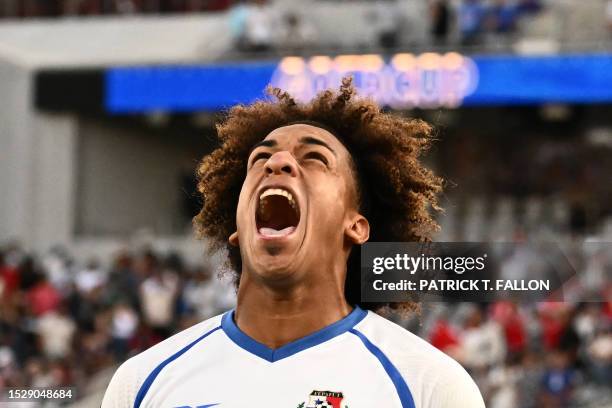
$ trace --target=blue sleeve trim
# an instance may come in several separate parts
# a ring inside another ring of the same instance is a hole
[[[368,312],[363,310],[356,306],[352,312],[344,318],[316,332],[276,349],[272,349],[250,337],[239,328],[234,321],[234,311],[227,312],[222,318],[221,326],[228,337],[237,345],[243,349],[267,361],[272,363],[291,356],[302,351],[318,345],[346,332],[366,317]]]
[[[209,331],[192,342],[162,362],[149,374],[140,388],[136,396],[134,403],[133,408],[139,408],[146,395],[155,379],[160,373],[167,365],[181,356],[189,350],[199,342],[211,334],[221,328],[221,326],[217,326],[217,327]]]
[[[397,369],[385,354],[364,335],[364,334],[353,328],[349,330],[349,331],[360,339],[368,350],[377,358],[390,378],[394,385],[402,405],[402,408],[415,408],[414,400],[407,384]]]

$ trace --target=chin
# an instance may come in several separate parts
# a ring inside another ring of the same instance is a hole
[[[279,285],[282,286],[294,284],[296,282],[301,278],[300,269],[292,261],[292,259],[287,259],[284,255],[281,260],[271,256],[272,260],[265,257],[257,262],[251,270],[251,273],[260,280],[271,286]]]

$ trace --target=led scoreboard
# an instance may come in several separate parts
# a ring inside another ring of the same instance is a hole
[[[478,71],[473,60],[457,53],[452,52],[446,54],[426,53],[419,55],[404,53],[393,55],[387,63],[380,55],[341,55],[334,58],[326,56],[317,56],[307,59],[296,57],[286,57],[279,64],[272,77],[271,84],[287,91],[299,100],[306,101],[325,89],[336,88],[340,84],[341,78],[348,75],[353,76],[358,93],[362,96],[373,98],[378,104],[398,109],[415,107],[455,107],[461,104],[464,98],[475,91],[478,81]]]
[[[612,103],[612,54],[601,53],[542,56],[501,55],[467,56],[454,52],[444,54],[430,53],[419,54],[399,53],[386,58],[378,54],[301,57],[287,57],[277,61],[249,61],[200,64],[132,66],[107,68],[103,72],[103,78],[98,82],[105,88],[100,92],[81,92],[80,88],[71,93],[72,100],[82,93],[82,100],[95,95],[103,95],[102,103],[106,111],[113,114],[143,113],[160,111],[173,112],[216,111],[241,103],[249,103],[265,97],[264,90],[270,84],[288,91],[299,100],[306,101],[322,90],[338,87],[342,77],[350,75],[360,95],[373,98],[378,104],[395,109],[482,106],[534,105],[548,103]]]

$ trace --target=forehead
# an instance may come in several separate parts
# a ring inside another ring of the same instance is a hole
[[[339,140],[330,132],[322,128],[307,124],[294,124],[278,128],[269,133],[265,138],[265,140],[274,140],[281,147],[288,148],[302,144],[302,140],[305,138],[315,138],[325,143],[340,157],[349,158],[349,152]]]

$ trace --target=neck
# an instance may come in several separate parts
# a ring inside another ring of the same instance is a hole
[[[262,279],[253,278],[252,273],[243,270],[239,288],[235,318],[237,326],[250,337],[272,349],[277,348],[315,332],[346,317],[353,310],[344,297],[344,284],[332,278],[345,274],[327,274],[328,279],[317,277],[316,282],[303,282],[287,287],[280,288],[269,285]]]

